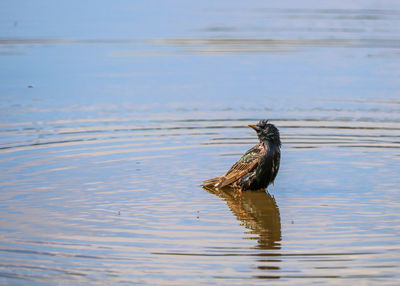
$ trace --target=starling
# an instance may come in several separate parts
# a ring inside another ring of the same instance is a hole
[[[281,144],[279,131],[273,124],[269,124],[267,120],[260,120],[257,125],[247,125],[256,131],[260,142],[255,146],[249,150],[230,168],[226,174],[204,181],[202,186],[210,188],[210,187],[218,189],[226,187],[237,189],[241,191],[252,190],[256,190],[266,188],[269,184],[273,183],[278,172],[280,163],[280,150]]]

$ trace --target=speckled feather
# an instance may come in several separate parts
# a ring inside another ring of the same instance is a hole
[[[226,174],[217,177],[203,182],[203,186],[218,188],[230,187],[244,191],[247,190],[255,190],[265,188],[270,184],[273,183],[279,170],[280,160],[280,148],[281,144],[278,130],[273,124],[268,124],[266,120],[262,120],[255,126],[250,124],[249,126],[255,129],[261,142],[249,150],[230,168]]]

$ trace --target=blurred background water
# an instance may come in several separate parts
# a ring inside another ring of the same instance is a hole
[[[264,284],[273,278],[273,284],[382,284],[395,285],[400,283],[400,138],[400,4],[396,1],[369,1],[287,1],[283,2],[181,1],[70,1],[63,3],[51,1],[1,1],[0,10],[0,283],[13,285],[88,284],[237,285]],[[267,118],[280,129],[283,143],[281,168],[274,185],[265,192],[249,192],[240,196],[227,192],[209,192],[199,187],[202,181],[225,172],[245,151],[258,142],[255,133],[246,125]]]

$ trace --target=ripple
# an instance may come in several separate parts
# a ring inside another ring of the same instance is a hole
[[[400,11],[394,1],[320,4],[316,3],[266,3],[238,2],[205,4],[199,2],[155,5],[130,4],[105,6],[100,3],[89,8],[76,3],[57,9],[75,17],[55,19],[54,6],[24,5],[24,14],[10,4],[2,5],[5,18],[1,21],[0,56],[3,61],[0,118],[0,284],[33,285],[63,284],[70,285],[105,284],[194,285],[337,284],[400,284],[399,224],[400,102],[398,98],[398,61],[400,53]],[[223,173],[247,150],[258,142],[253,130],[246,126],[266,117],[280,129],[283,144],[281,166],[275,182],[267,191],[241,193],[201,189],[201,181]]]

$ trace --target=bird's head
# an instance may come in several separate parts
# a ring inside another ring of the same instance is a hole
[[[262,142],[268,141],[277,145],[280,147],[281,145],[279,130],[272,124],[268,123],[268,120],[260,120],[258,124],[254,125],[250,124],[248,126],[254,129],[257,133],[258,139]]]

